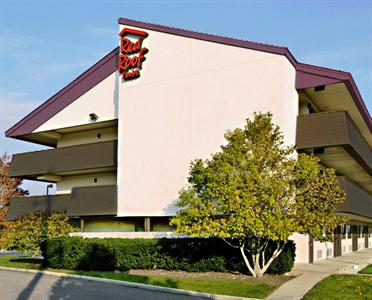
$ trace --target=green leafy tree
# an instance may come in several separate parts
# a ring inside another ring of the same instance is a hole
[[[12,178],[8,177],[9,165],[10,157],[5,153],[0,156],[0,231],[5,228],[9,225],[9,223],[6,218],[9,209],[10,203],[12,198],[20,196],[27,195],[29,191],[23,190],[20,186],[22,183],[22,179],[16,178]]]
[[[42,241],[49,238],[56,238],[67,237],[69,233],[74,231],[74,228],[71,224],[68,217],[64,213],[56,212],[49,214],[42,212],[36,212],[25,216],[21,219],[11,222],[0,238],[0,248],[8,250],[15,250],[23,253],[39,254]]]
[[[176,227],[176,232],[195,236],[210,236],[222,238],[230,245],[239,249],[249,272],[255,277],[262,277],[274,259],[280,255],[289,237],[295,232],[309,234],[315,238],[323,240],[331,239],[330,235],[323,236],[324,227],[331,233],[338,224],[345,223],[345,218],[337,217],[335,213],[338,205],[344,201],[345,195],[337,180],[334,170],[322,170],[316,157],[303,154],[296,155],[294,147],[284,146],[283,136],[278,127],[272,124],[272,113],[255,114],[253,121],[247,119],[244,129],[238,128],[225,134],[226,145],[221,146],[221,151],[212,155],[210,159],[203,160],[197,159],[191,163],[187,187],[181,190],[177,204],[179,209],[171,224]],[[276,247],[272,254],[267,257],[266,249],[270,240],[276,242]]]

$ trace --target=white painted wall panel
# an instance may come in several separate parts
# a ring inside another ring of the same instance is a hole
[[[295,233],[293,235],[289,237],[289,240],[291,240],[295,242],[296,246],[296,252],[295,263],[308,263],[309,261],[309,236],[303,234]]]
[[[173,205],[177,198],[179,190],[187,183],[187,177],[190,161],[196,158],[204,158],[217,151],[224,140],[223,136],[226,130],[244,126],[246,118],[251,117],[255,111],[274,112],[274,120],[284,132],[286,143],[295,144],[295,128],[298,105],[298,97],[295,87],[295,69],[283,56],[197,40],[146,30],[149,34],[142,44],[149,49],[139,80],[119,83],[119,117],[118,216],[161,216],[174,214],[175,210]]]
[[[96,113],[99,117],[98,122],[116,119],[117,117],[117,100],[118,96],[117,91],[118,73],[113,73],[101,82],[65,108],[35,130],[33,132],[39,132],[80,125],[88,124],[91,122],[89,116],[90,113]]]
[[[352,239],[350,238],[346,239],[342,239],[341,243],[342,255],[346,253],[348,253],[352,252]]]
[[[333,257],[333,242],[325,242],[315,241],[314,239],[314,261],[320,260],[328,258]]]
[[[57,141],[57,148],[67,147],[69,146],[86,144],[102,142],[117,140],[117,127],[107,127],[98,129],[82,131],[71,133],[64,134],[62,138]]]
[[[66,176],[62,177],[62,181],[57,183],[57,187],[56,194],[60,194],[71,193],[71,189],[74,187],[92,186],[109,185],[116,185],[116,172],[108,172],[106,173],[88,174],[84,175]],[[97,180],[97,182],[94,182],[95,177]]]
[[[362,238],[358,238],[358,242],[357,240],[358,246],[358,250],[366,248],[365,247],[365,240],[364,235]]]

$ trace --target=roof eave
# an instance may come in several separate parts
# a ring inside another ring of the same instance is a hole
[[[172,27],[155,24],[139,21],[123,18],[119,18],[118,23],[122,25],[127,25],[141,28],[149,30],[156,31],[179,36],[195,39],[238,47],[260,51],[275,54],[286,56],[292,64],[294,66],[298,63],[287,47],[265,44],[249,41],[232,38],[210,34],[197,32],[189,30],[176,28]]]
[[[117,47],[108,54],[62,89],[10,128],[5,132],[5,136],[14,138],[20,136],[32,133],[33,131],[60,111],[96,85],[109,75],[116,71],[117,65],[117,59],[119,52],[119,47]]]

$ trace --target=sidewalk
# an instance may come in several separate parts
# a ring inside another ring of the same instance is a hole
[[[372,264],[372,248],[364,249],[357,252],[349,253],[342,256],[316,262],[312,264],[296,264],[291,272],[294,274],[303,274],[285,283],[265,299],[272,300],[299,300],[317,283],[324,278],[332,274],[355,274],[369,264]],[[358,269],[354,269],[354,265],[358,265]]]

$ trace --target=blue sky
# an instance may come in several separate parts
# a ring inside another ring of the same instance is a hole
[[[0,132],[4,131],[71,81],[77,76],[118,45],[118,17],[122,17],[203,32],[283,46],[287,46],[297,59],[302,62],[348,71],[352,73],[370,113],[372,109],[372,0],[354,1],[93,1],[0,1]],[[0,140],[0,153],[6,152],[11,153],[40,149],[41,147],[24,142],[7,139],[1,133]],[[34,194],[45,193],[45,186],[26,181],[25,186]]]

